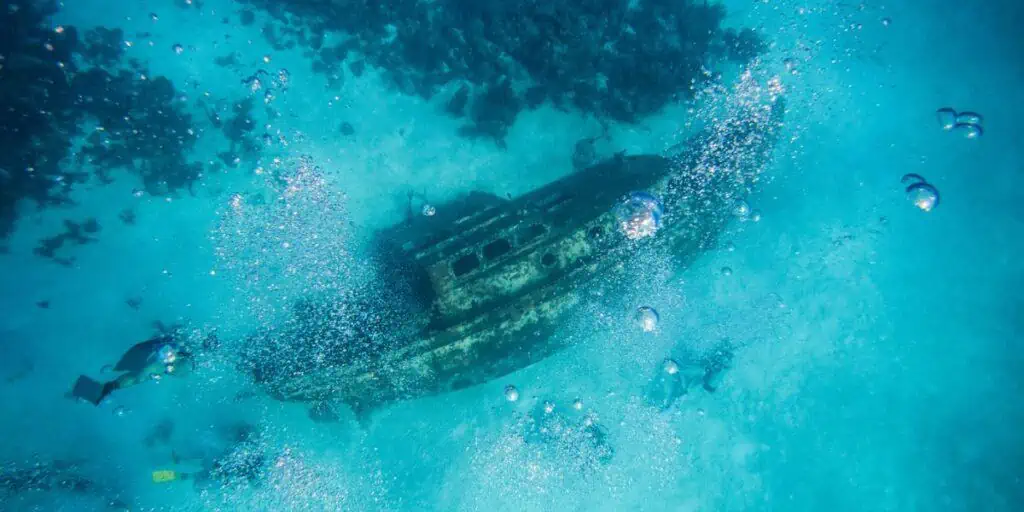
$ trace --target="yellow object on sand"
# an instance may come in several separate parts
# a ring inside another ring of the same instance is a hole
[[[152,472],[152,481],[155,483],[164,483],[173,481],[177,479],[177,473],[173,470],[158,470]]]

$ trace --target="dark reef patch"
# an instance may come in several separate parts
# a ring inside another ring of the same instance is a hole
[[[129,208],[126,208],[119,213],[118,218],[126,225],[134,225],[136,221],[137,217],[135,211]]]
[[[101,230],[99,223],[94,218],[89,218],[80,223],[69,220],[64,221],[65,232],[40,240],[34,251],[36,255],[50,260],[61,265],[70,267],[75,262],[74,258],[57,256],[57,251],[67,245],[84,245],[98,240],[93,236]]]
[[[243,9],[239,14],[239,20],[243,26],[248,26],[252,25],[255,21],[255,13],[251,10],[247,9]]]
[[[126,170],[138,176],[150,194],[174,194],[181,189],[189,189],[200,176],[200,164],[189,163],[186,158],[195,141],[191,118],[183,109],[174,87],[167,78],[149,76],[141,62],[124,59],[124,34],[120,29],[94,28],[81,37],[74,27],[52,27],[48,18],[57,11],[57,2],[21,3],[18,9],[0,9],[0,26],[5,28],[0,43],[0,130],[0,240],[10,234],[17,219],[21,203],[28,202],[44,208],[71,203],[69,195],[72,186],[95,178],[100,184],[111,182],[113,172]],[[65,241],[76,240],[73,229],[42,243],[36,253],[70,265],[70,260],[55,257],[54,253]],[[79,151],[75,145],[81,138],[85,142]],[[84,233],[88,225],[79,226]]]
[[[338,80],[342,61],[354,54],[349,70],[357,76],[365,62],[375,65],[396,90],[429,98],[454,83],[462,82],[444,108],[455,117],[464,115],[464,97],[473,96],[469,124],[461,132],[469,136],[489,136],[500,142],[521,108],[535,108],[546,101],[561,109],[574,109],[606,119],[634,122],[673,101],[689,98],[715,65],[723,60],[747,61],[766,49],[762,38],[752,30],[723,30],[724,7],[701,0],[597,0],[582,2],[571,0],[522,0],[507,2],[468,0],[390,0],[383,2],[371,0],[242,0],[265,11],[277,21],[264,26],[264,33],[274,47],[288,47],[290,41],[312,48],[315,70]],[[333,47],[325,44],[325,31],[346,34]]]

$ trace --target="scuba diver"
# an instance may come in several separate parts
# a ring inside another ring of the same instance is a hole
[[[648,403],[662,411],[670,409],[677,400],[688,393],[690,389],[699,386],[709,393],[714,393],[720,386],[725,374],[732,366],[734,352],[727,342],[724,342],[705,356],[690,358],[687,363],[681,365],[671,358],[664,360],[656,375],[649,383],[646,392],[646,399]]]
[[[196,458],[185,458],[172,451],[171,456],[172,464],[170,468],[156,470],[152,472],[152,481],[159,484],[180,481],[192,481],[197,488],[204,489],[216,484],[225,485],[258,485],[268,465],[268,459],[260,439],[252,425],[242,423],[224,431],[227,446],[215,456],[200,456]]]
[[[195,353],[173,334],[163,334],[136,344],[127,350],[111,370],[122,374],[108,382],[101,382],[84,375],[79,376],[68,396],[98,405],[114,391],[135,385],[150,380],[158,381],[167,376],[181,376],[186,375],[195,368]],[[217,348],[216,333],[212,333],[202,342],[201,349],[210,350]]]

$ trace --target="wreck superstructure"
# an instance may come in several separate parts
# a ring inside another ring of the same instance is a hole
[[[377,234],[383,247],[412,271],[402,275],[417,285],[422,316],[405,320],[415,326],[411,338],[367,356],[329,364],[310,364],[258,379],[279,399],[311,402],[342,401],[360,410],[392,401],[456,390],[498,378],[543,359],[566,346],[567,338],[551,335],[582,302],[586,286],[620,271],[622,259],[643,244],[660,244],[677,259],[681,268],[711,247],[732,216],[732,202],[746,195],[751,182],[770,160],[784,110],[781,98],[708,128],[688,141],[679,154],[667,157],[656,155],[618,156],[565,177],[519,198],[509,200],[478,192],[437,208],[435,216],[420,216]],[[657,235],[634,242],[620,232],[614,208],[632,191],[646,191],[662,199],[666,215]],[[301,331],[286,334],[302,338]]]

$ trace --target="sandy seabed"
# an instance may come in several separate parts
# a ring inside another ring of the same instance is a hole
[[[633,293],[662,314],[656,334],[644,334],[629,323],[629,314],[596,301],[570,328],[584,343],[505,378],[457,393],[400,403],[380,412],[365,426],[347,416],[329,425],[311,422],[304,407],[260,397],[232,400],[245,383],[232,368],[203,368],[201,387],[170,381],[120,394],[114,403],[95,409],[62,398],[78,373],[96,373],[128,346],[151,335],[154,321],[246,331],[255,290],[238,281],[216,249],[241,241],[222,229],[233,198],[269,192],[263,169],[292,165],[304,154],[322,168],[352,244],[402,218],[410,190],[437,204],[471,190],[517,196],[569,173],[574,143],[603,133],[598,121],[544,107],[520,114],[502,151],[490,141],[461,139],[440,98],[430,102],[389,92],[373,69],[331,90],[298,51],[273,52],[257,28],[231,22],[239,6],[211,0],[200,9],[179,9],[167,1],[66,4],[55,23],[120,26],[133,41],[125,56],[140,59],[186,94],[233,102],[252,94],[241,79],[257,68],[290,70],[290,85],[272,101],[280,117],[266,118],[259,94],[254,118],[289,141],[266,148],[261,160],[204,177],[193,196],[135,197],[133,177],[121,176],[112,185],[75,190],[75,207],[25,214],[0,261],[1,404],[2,460],[75,459],[143,510],[1018,510],[1023,506],[1020,482],[1021,303],[1020,204],[1024,194],[1018,120],[1024,118],[1024,60],[1013,48],[1022,8],[1011,3],[899,2],[868,4],[733,1],[729,24],[760,27],[774,42],[759,69],[782,77],[788,108],[784,135],[762,189],[749,200],[764,219],[733,225],[726,237],[736,250],[712,250],[678,279],[662,279],[657,271],[637,277]],[[239,493],[151,483],[151,471],[169,465],[172,447],[211,445],[211,427],[237,420],[256,422],[281,458],[264,487]],[[576,398],[605,425],[616,457],[592,473],[579,472],[563,458],[522,442],[516,421],[541,400],[567,410]],[[742,345],[720,391],[694,394],[666,413],[645,406],[642,392],[663,358],[686,348],[708,348],[725,337]],[[635,126],[611,126],[608,151],[662,152],[692,131],[693,105],[675,105]],[[103,225],[99,242],[74,248],[75,264],[67,269],[31,254],[37,239],[58,230],[63,219],[89,216]],[[986,135],[971,141],[940,130],[934,110],[946,106],[985,114]],[[907,202],[899,178],[908,172],[922,174],[942,192],[941,204],[927,214]],[[192,158],[211,161],[229,144],[220,132],[206,125]],[[82,510],[84,497],[23,497],[23,508]],[[145,436],[165,417],[175,421],[169,445],[147,446]],[[501,390],[512,382],[524,393],[519,403],[507,403]],[[117,222],[118,213],[129,206],[138,213],[135,226]],[[238,67],[213,65],[215,57],[237,52]],[[259,288],[267,302],[286,300]],[[131,297],[143,298],[136,310],[124,304]]]

